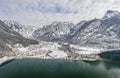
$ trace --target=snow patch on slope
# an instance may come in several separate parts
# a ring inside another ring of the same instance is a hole
[[[55,58],[63,58],[67,57],[67,54],[65,52],[61,51],[53,51],[53,52],[49,54],[51,56]]]
[[[5,20],[4,23],[8,25],[11,29],[17,32],[23,36],[24,37],[33,39],[33,35],[32,37],[33,32],[39,28],[40,27],[34,26],[28,25],[28,26],[20,24],[19,22],[9,20]]]

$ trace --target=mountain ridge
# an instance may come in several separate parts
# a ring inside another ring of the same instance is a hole
[[[30,39],[25,38],[21,35],[15,31],[13,30],[2,21],[0,19],[0,57],[8,56],[10,53],[10,55],[13,54],[12,48],[11,47],[16,44],[22,44],[24,47],[32,44],[38,44],[38,41]]]
[[[73,31],[66,34],[65,35],[63,39],[61,36],[61,38],[58,38],[63,40],[59,40],[62,42],[66,42],[79,45],[84,46],[99,47],[106,48],[110,49],[108,48],[120,48],[120,40],[119,42],[120,37],[119,32],[120,34],[120,13],[116,11],[108,10],[105,14],[101,19],[96,19],[85,21],[82,22],[78,24],[73,26],[73,27],[67,29],[68,31],[72,30]],[[40,39],[43,40],[44,42],[45,38],[44,40],[45,35],[42,35],[42,38],[44,39],[41,39],[41,36],[39,36],[40,32],[42,32],[42,28],[41,28],[36,31],[39,33],[35,33],[34,34],[35,37],[35,34],[38,35],[38,37],[37,39],[40,40]],[[65,27],[59,24],[56,25],[60,27],[60,28],[64,28]],[[50,40],[48,39],[51,38],[53,37],[51,36],[47,37],[45,37],[49,40],[46,41],[52,41]],[[50,32],[53,32],[53,34],[55,33],[51,30]],[[50,26],[53,24],[47,26],[51,27]],[[63,32],[63,30],[59,31],[62,32]],[[58,33],[57,37],[59,35]],[[51,33],[46,33],[49,34]],[[45,28],[44,26],[43,28]]]
[[[81,21],[80,23],[76,24],[74,24],[70,22],[54,22],[49,25],[46,25],[41,28],[37,27],[39,28],[33,29],[35,27],[29,27],[26,29],[30,30],[28,31],[28,35],[29,33],[31,37],[36,40],[42,41],[59,42],[66,42],[71,44],[75,44],[83,46],[99,47],[106,48],[119,48],[120,46],[120,40],[119,42],[120,37],[119,32],[120,34],[120,12],[111,10],[108,10],[105,14],[101,19],[96,19]],[[26,30],[23,26],[24,31]],[[29,31],[31,31],[33,32],[29,32]]]

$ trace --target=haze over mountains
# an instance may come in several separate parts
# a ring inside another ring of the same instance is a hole
[[[120,36],[120,13],[117,11],[108,10],[105,14],[101,19],[97,19],[81,21],[81,22],[77,24],[73,24],[72,22],[53,22],[52,24],[43,26],[43,28],[35,29],[32,26],[27,28],[27,30],[32,31],[32,33],[27,32],[29,33],[25,34],[27,33],[26,32],[22,33],[17,30],[21,30],[21,29],[25,31],[26,29],[26,26],[22,26],[19,24],[13,23],[15,24],[8,22],[10,23],[5,23],[8,24],[14,30],[18,31],[21,35],[25,35],[24,34],[33,36],[30,38],[33,38],[40,41],[44,41],[61,42],[66,42],[71,44],[75,44],[83,46],[86,46],[104,48],[110,49],[115,48],[120,48],[120,40],[119,42]]]
[[[120,48],[120,10],[119,6],[120,4],[120,0],[1,0],[0,5],[0,37],[0,64],[2,59],[6,60],[14,56],[17,58],[31,57],[48,58],[52,59],[55,58],[60,58],[78,60],[95,60],[100,58],[99,54],[103,52],[117,50],[117,52]]]
[[[116,11],[108,10],[104,16],[103,18],[99,19],[95,19],[87,21],[83,21],[76,25],[68,23],[58,23],[54,25],[54,23],[50,25],[39,29],[34,32],[34,39],[36,36],[37,40],[57,41],[56,40],[64,42],[72,43],[73,44],[77,44],[82,46],[86,46],[108,48],[108,49],[111,48],[119,48],[120,46],[120,40],[119,42],[120,36],[120,13]]]
[[[77,24],[75,24],[71,22],[61,22],[57,21],[52,23],[49,25],[48,24],[43,26],[42,29],[40,26],[40,28],[36,26],[28,26],[20,24],[19,23],[19,22],[7,20],[3,21],[0,21],[0,56],[1,58],[7,56],[8,56],[8,59],[11,56],[15,56],[19,58],[30,57],[49,58],[53,59],[54,58],[64,58],[78,60],[82,60],[87,59],[91,60],[95,60],[99,58],[98,54],[104,51],[116,49],[119,49],[120,47],[120,12],[116,11],[108,10],[102,18],[100,19],[85,20],[81,21]]]

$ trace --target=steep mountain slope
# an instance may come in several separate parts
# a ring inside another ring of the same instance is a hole
[[[109,49],[114,48],[120,48],[120,13],[116,11],[111,11],[109,9],[102,19],[94,19],[87,22],[80,27],[78,31],[76,31],[76,32],[72,38],[70,42],[86,46],[92,46],[96,47],[111,48]]]
[[[87,21],[83,21],[79,23],[76,25],[69,23],[61,23],[63,22],[54,23],[50,25],[44,27],[35,31],[33,35],[35,36],[33,37],[39,40],[48,41],[59,41],[66,42],[74,44],[77,44],[82,46],[86,46],[95,47],[111,49],[116,48],[120,48],[120,13],[116,11],[108,10],[104,16],[102,17],[104,18],[99,19],[95,19]]]
[[[38,27],[34,26],[30,26],[29,24],[29,26],[23,25],[15,21],[5,20],[4,23],[6,24],[12,29],[20,34],[24,37],[33,39],[32,34]]]
[[[6,53],[7,55],[7,51],[9,55],[9,51],[13,51],[12,50],[10,46],[14,45],[18,43],[24,45],[22,46],[27,46],[31,44],[38,44],[38,42],[34,40],[28,39],[25,38],[18,33],[9,28],[4,22],[0,21],[0,56],[1,58],[3,54],[3,57]]]
[[[37,40],[51,41],[59,41],[64,40],[67,35],[71,32],[72,32],[71,27],[72,29],[75,25],[71,23],[67,22],[55,22],[50,25],[44,26],[44,27],[37,30],[33,33],[34,38],[39,39]]]

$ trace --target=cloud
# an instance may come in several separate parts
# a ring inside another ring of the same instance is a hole
[[[0,5],[0,19],[5,20],[14,20],[24,24],[31,25],[41,26],[43,25],[52,23],[54,21],[71,21],[75,23],[77,23],[81,21],[82,20],[86,20],[96,18],[100,18],[105,14],[106,10],[110,9],[112,10],[116,10],[120,11],[119,4],[120,6],[120,1],[118,0],[1,0]]]

